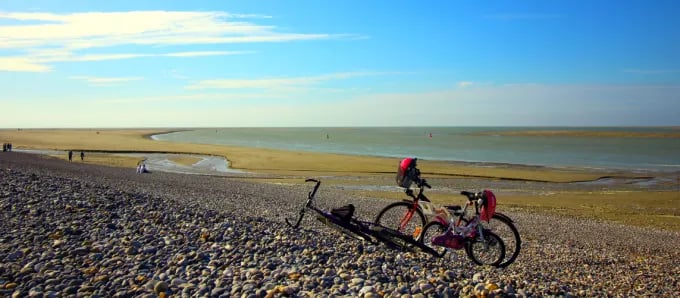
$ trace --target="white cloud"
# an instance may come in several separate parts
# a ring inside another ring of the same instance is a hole
[[[390,73],[366,72],[346,72],[344,73],[334,73],[315,76],[299,77],[256,79],[222,79],[204,80],[188,86],[187,85],[186,89],[267,89],[292,88],[313,85],[320,83],[324,81],[347,79],[355,77],[381,75],[389,74]]]
[[[250,52],[238,51],[205,51],[201,52],[177,52],[171,53],[149,54],[134,54],[130,53],[114,54],[83,55],[79,56],[71,55],[42,58],[38,58],[35,60],[42,62],[51,62],[60,61],[58,62],[75,61],[79,62],[86,61],[93,61],[114,60],[138,58],[151,57],[190,57],[211,56],[234,55],[249,53]]]
[[[216,56],[233,55],[248,54],[253,52],[247,51],[204,51],[182,52],[151,54],[138,54],[128,53],[106,54],[75,55],[70,52],[61,50],[50,50],[46,51],[35,51],[26,56],[20,57],[0,57],[0,71],[37,72],[46,72],[52,70],[48,63],[55,62],[84,62],[127,59],[153,57],[171,57],[186,58],[195,57]]]
[[[81,76],[69,76],[70,79],[86,81],[87,82],[94,85],[109,85],[126,82],[142,80],[144,79],[141,77],[103,77]]]
[[[15,48],[29,46],[44,46],[49,45],[70,48],[87,48],[131,44],[152,44],[156,45],[179,44],[192,44],[198,41],[208,42],[229,40],[223,38],[246,37],[263,37],[273,41],[279,37],[283,40],[313,38],[318,38],[326,35],[289,34],[274,32],[273,27],[235,20],[232,15],[222,12],[145,11],[130,11],[128,12],[96,12],[61,14],[37,13],[8,13],[0,14],[0,18],[22,20],[43,21],[39,24],[0,26],[0,35],[6,39],[0,46],[4,48]]]
[[[293,33],[278,32],[274,26],[263,25],[243,20],[269,18],[261,15],[238,15],[220,12],[154,11],[130,11],[126,12],[95,12],[60,14],[50,13],[0,13],[0,19],[27,21],[34,21],[29,24],[0,25],[0,48],[21,53],[11,57],[1,57],[0,71],[46,71],[50,69],[48,62],[74,62],[125,59],[154,56],[177,57],[191,57],[242,54],[250,52],[206,51],[157,54],[124,53],[89,55],[83,52],[89,49],[134,45],[148,46],[152,50],[154,46],[270,42],[282,42],[334,38],[341,35]]]
[[[22,57],[0,57],[0,71],[23,72],[46,72],[52,70],[49,66],[36,62],[28,58]]]

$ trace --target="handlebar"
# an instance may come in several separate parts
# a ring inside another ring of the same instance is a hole
[[[405,189],[405,193],[413,199],[417,201],[418,200],[422,200],[427,202],[431,201],[423,194],[425,186],[426,187],[431,189],[431,186],[427,183],[425,179],[418,179],[417,184],[417,185],[419,189],[419,192],[416,196],[413,191],[413,190],[409,188]]]
[[[308,193],[308,198],[306,204],[301,209],[299,213],[299,216],[295,224],[291,224],[287,217],[286,219],[285,217],[285,222],[291,227],[295,229],[298,228],[304,216],[305,211],[306,207],[310,205],[314,198],[315,194],[317,191],[319,187],[321,182],[319,180],[313,179],[306,179],[305,182],[314,182],[316,183],[312,191]]]

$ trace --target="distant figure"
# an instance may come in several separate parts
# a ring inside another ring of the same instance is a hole
[[[12,152],[10,151],[12,151],[12,147],[13,147],[12,143],[9,143],[8,146],[8,151]]]
[[[81,161],[84,161],[84,157],[85,157],[84,151],[81,151],[80,154]]]
[[[429,138],[432,138],[432,133],[429,133]]]
[[[140,160],[137,165],[137,173],[140,174],[145,173],[149,173],[149,172],[145,164],[145,160]]]
[[[72,160],[73,153],[70,149],[68,153],[68,159],[70,163]]]
[[[7,150],[7,144],[5,143],[3,143],[3,152],[6,152]]]

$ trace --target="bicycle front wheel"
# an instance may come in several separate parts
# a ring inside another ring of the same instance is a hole
[[[416,208],[414,209],[413,203],[409,202],[395,202],[385,207],[378,215],[375,220],[376,224],[396,230],[406,235],[411,235],[414,239],[418,239],[422,230],[426,223],[425,217],[420,209]]]
[[[422,231],[421,236],[418,240],[421,243],[431,248],[436,252],[438,257],[443,257],[446,252],[446,248],[442,246],[436,246],[432,243],[432,239],[436,236],[443,234],[447,229],[447,227],[441,223],[436,221],[432,221],[425,225]]]
[[[487,265],[498,266],[503,260],[505,256],[505,246],[501,238],[492,232],[486,231],[483,240],[478,237],[469,241],[465,248],[467,254],[473,262],[479,265]]]

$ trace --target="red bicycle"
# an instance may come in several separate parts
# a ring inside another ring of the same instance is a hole
[[[432,218],[432,222],[429,226],[428,232],[432,233],[433,226],[438,227],[438,231],[445,232],[449,223],[453,223],[455,227],[467,226],[484,205],[490,202],[486,200],[479,201],[484,196],[489,195],[493,196],[493,192],[487,191],[475,193],[471,192],[461,192],[469,198],[467,203],[475,206],[475,214],[466,214],[468,205],[464,209],[460,205],[436,206],[424,195],[424,188],[431,188],[426,180],[420,177],[420,171],[416,165],[417,158],[406,158],[400,162],[397,175],[397,184],[405,188],[405,192],[411,199],[392,203],[382,209],[375,219],[375,223],[392,228],[405,234],[412,235],[413,239],[423,240],[422,235],[428,223],[427,218]],[[505,245],[505,255],[503,260],[495,266],[502,267],[507,267],[515,261],[519,254],[521,246],[521,237],[511,218],[499,212],[494,212],[491,216],[484,219],[482,225],[500,237]],[[414,182],[418,190],[417,195],[411,187]]]

